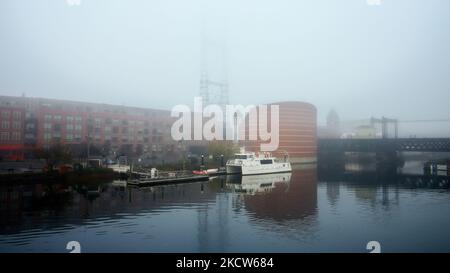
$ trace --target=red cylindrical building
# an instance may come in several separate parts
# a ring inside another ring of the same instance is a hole
[[[267,119],[268,123],[269,131],[271,130],[270,126],[275,126],[270,124],[270,105],[279,105],[279,142],[278,149],[277,149],[271,153],[278,157],[282,157],[288,153],[291,163],[307,163],[316,162],[317,158],[317,139],[316,135],[317,123],[316,125],[317,115],[316,108],[311,104],[303,102],[291,101],[268,104],[268,115]],[[243,142],[247,151],[259,152],[261,147],[261,143],[266,143],[269,141],[261,141],[259,137],[256,141],[247,140]],[[248,129],[249,127],[247,119],[246,130],[246,134],[248,137]],[[262,117],[258,116],[258,124],[261,118]],[[250,128],[259,128],[257,125]]]

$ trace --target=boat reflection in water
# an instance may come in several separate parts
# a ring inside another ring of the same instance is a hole
[[[283,173],[263,175],[245,176],[227,176],[227,188],[236,193],[234,203],[237,207],[241,206],[252,215],[249,219],[267,221],[271,223],[264,228],[278,228],[284,225],[291,225],[287,223],[292,220],[301,221],[296,224],[305,227],[311,226],[310,220],[316,219],[317,213],[317,172],[316,165],[302,165],[295,168],[292,173]]]
[[[291,180],[292,173],[278,173],[274,174],[268,174],[245,176],[235,175],[231,175],[227,176],[226,183],[227,181],[227,187],[235,192],[248,193],[246,194],[266,193],[272,191],[276,187],[288,187]]]
[[[102,252],[106,251],[129,252],[218,252],[241,251],[295,251],[306,246],[298,243],[297,237],[306,238],[313,232],[317,217],[317,196],[316,169],[314,165],[310,169],[295,170],[291,173],[284,173],[249,176],[218,177],[206,182],[166,185],[138,188],[128,187],[124,181],[78,183],[36,184],[20,185],[16,184],[0,185],[0,252],[66,252],[65,245],[70,240],[78,240],[85,252]]]

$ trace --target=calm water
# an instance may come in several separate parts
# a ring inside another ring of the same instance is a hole
[[[366,252],[367,241],[376,240],[380,242],[383,252],[450,252],[450,192],[442,189],[417,188],[401,184],[363,181],[350,182],[318,180],[316,166],[307,166],[290,174],[246,177],[228,177],[207,182],[136,189],[124,186],[122,182],[76,184],[0,186],[0,252],[68,252],[65,248],[68,241],[79,240],[83,252],[322,252]]]

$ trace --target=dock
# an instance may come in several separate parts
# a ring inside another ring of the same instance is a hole
[[[158,171],[157,175],[151,175],[147,173],[137,172],[132,173],[136,178],[128,180],[127,184],[133,186],[148,186],[169,184],[182,183],[204,181],[209,181],[209,175],[205,175],[193,174],[189,172],[184,171],[162,172]]]
[[[430,176],[445,176],[449,177],[450,175],[450,158],[445,158],[447,159],[431,160],[429,161],[424,164],[424,174]]]

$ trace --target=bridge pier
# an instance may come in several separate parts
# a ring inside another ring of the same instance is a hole
[[[397,172],[398,167],[402,165],[403,161],[398,152],[394,150],[388,150],[390,151],[385,151],[377,152],[376,155],[376,168],[377,172],[381,172],[385,173],[396,174]]]

